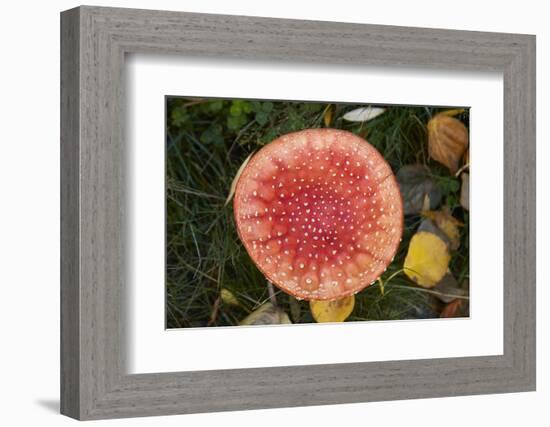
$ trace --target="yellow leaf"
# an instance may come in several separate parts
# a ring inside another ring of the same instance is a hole
[[[227,290],[229,289],[222,288],[220,294],[221,299],[223,302],[225,304],[237,306],[240,306],[240,302],[238,300],[231,291]]]
[[[451,249],[455,250],[459,248],[460,242],[460,236],[459,227],[463,225],[460,221],[453,217],[448,207],[446,207],[441,210],[437,211],[426,211],[422,213],[424,216],[433,220],[438,228],[446,235],[449,240]]]
[[[239,168],[231,184],[230,190],[227,198],[224,205],[225,206],[230,202],[234,195],[238,181],[244,169],[250,160],[253,154],[252,152],[244,161]]]
[[[429,121],[427,126],[428,132],[428,144],[429,154],[433,159],[449,168],[451,174],[455,174],[458,169],[460,161],[468,145],[468,131],[462,122],[453,117],[441,113],[436,115]]]
[[[310,300],[310,309],[313,317],[318,323],[331,322],[343,322],[352,312],[354,307],[355,299],[354,294],[337,300],[327,301],[320,301]]]
[[[419,285],[428,288],[435,286],[443,277],[447,271],[450,258],[446,243],[441,238],[434,234],[426,231],[420,231],[412,237],[404,263],[404,271],[407,276]]]
[[[290,324],[292,323],[286,313],[276,306],[269,302],[264,304],[257,309],[251,313],[244,319],[240,323],[240,325],[259,325],[282,324]]]

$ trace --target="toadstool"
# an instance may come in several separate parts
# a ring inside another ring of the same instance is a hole
[[[312,300],[332,300],[354,294],[371,284],[385,271],[398,249],[403,227],[403,206],[398,184],[390,167],[378,151],[365,140],[347,131],[326,129],[310,129],[283,135],[262,148],[248,163],[238,179],[234,201],[234,215],[239,236],[251,258],[266,277],[278,287],[299,299]]]

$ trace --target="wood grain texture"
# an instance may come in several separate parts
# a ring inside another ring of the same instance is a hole
[[[60,382],[61,388],[61,412],[76,418],[80,412],[80,386],[79,375],[80,371],[79,342],[80,297],[79,280],[79,154],[79,78],[79,10],[72,10],[65,13],[61,22],[61,109],[60,113],[61,121],[60,135],[61,139],[60,162],[62,166],[61,177],[61,263],[61,372]]]
[[[282,407],[535,390],[535,41],[534,36],[232,16],[89,7],[82,7],[62,13],[62,269],[62,366],[61,391],[62,413],[78,419],[93,419]],[[169,54],[202,57],[287,61],[296,64],[318,63],[328,66],[388,65],[398,67],[499,71],[504,74],[504,171],[504,355],[497,356],[244,369],[213,371],[127,375],[125,367],[126,348],[125,301],[127,279],[126,169],[124,55],[130,53]]]

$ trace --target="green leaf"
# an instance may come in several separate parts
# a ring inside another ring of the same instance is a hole
[[[217,124],[213,124],[207,129],[203,132],[200,138],[201,142],[205,144],[218,144],[223,143],[224,139],[222,133],[223,130],[221,125]]]
[[[449,177],[439,177],[436,182],[438,187],[443,195],[447,195],[458,192],[459,188],[460,190],[460,185],[457,179]]]
[[[172,113],[171,117],[173,126],[180,126],[184,124],[187,120],[189,117],[188,115],[183,109],[179,108],[175,108]]]
[[[216,100],[209,103],[209,108],[211,112],[215,113],[220,111],[223,107],[223,101],[221,100]]]
[[[241,128],[246,122],[246,116],[240,115],[238,116],[228,116],[227,121],[227,125],[230,130],[235,131]]]
[[[266,113],[268,113],[272,111],[274,106],[275,105],[271,102],[264,102],[262,106],[262,111]]]
[[[239,103],[235,102],[234,101],[230,108],[230,114],[233,116],[240,116],[242,113],[242,107]]]
[[[256,112],[262,111],[262,104],[258,101],[251,101],[250,104],[251,111]]]
[[[246,101],[243,101],[242,104],[242,110],[244,113],[248,113],[252,112],[252,110],[250,102]]]
[[[264,112],[257,112],[255,116],[255,119],[257,123],[263,126],[264,125],[268,122],[268,115]]]

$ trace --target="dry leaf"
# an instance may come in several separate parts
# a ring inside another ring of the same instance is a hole
[[[244,319],[240,323],[240,325],[259,325],[282,324],[290,324],[292,323],[286,313],[276,306],[269,302],[264,304],[257,309],[251,313]]]
[[[403,199],[404,209],[404,215],[418,214],[428,206],[428,210],[437,208],[442,199],[441,191],[430,177],[429,172],[423,165],[406,165],[399,170],[396,175],[400,188]]]
[[[231,184],[230,190],[227,198],[224,205],[225,207],[230,202],[234,195],[239,178],[247,164],[250,160],[253,154],[252,152],[244,161],[239,168]]]
[[[439,114],[451,117],[462,113],[466,110],[463,108],[458,108],[456,109],[446,110],[439,113]]]
[[[422,212],[423,216],[431,219],[435,224],[445,235],[449,241],[449,245],[452,250],[458,249],[460,242],[460,234],[459,227],[464,225],[459,221],[453,217],[448,207],[445,207],[438,211],[426,211]]]
[[[323,117],[323,120],[324,124],[326,127],[330,127],[332,120],[334,110],[331,104],[325,110]]]
[[[440,113],[431,118],[427,125],[428,133],[428,143],[429,155],[435,160],[449,168],[451,174],[455,174],[459,167],[459,163],[468,145],[468,131],[463,123],[457,119],[441,113]]]
[[[466,301],[462,299],[455,299],[446,305],[441,312],[440,317],[444,318],[469,317],[469,310],[468,305]]]
[[[329,301],[320,301],[310,300],[310,309],[313,317],[318,323],[333,322],[343,322],[352,313],[355,302],[354,294],[340,299]]]
[[[460,198],[460,203],[463,208],[467,210],[469,210],[469,173],[462,173],[461,176],[462,183],[461,187]]]
[[[420,224],[418,228],[417,232],[423,231],[431,233],[436,235],[448,245],[446,246],[450,246],[450,242],[447,236],[435,223],[432,219],[428,218],[424,218]]]
[[[409,278],[422,287],[430,288],[435,286],[443,277],[447,271],[450,257],[447,246],[444,240],[432,233],[424,231],[419,231],[412,237],[404,263],[404,272]]]
[[[370,107],[363,107],[355,109],[344,114],[343,119],[347,121],[354,122],[365,122],[373,119],[384,113],[386,110],[383,108],[374,107],[368,106]]]
[[[448,303],[461,296],[466,296],[467,292],[460,288],[455,278],[451,273],[447,272],[443,278],[432,290],[439,292],[435,296],[445,303]]]

